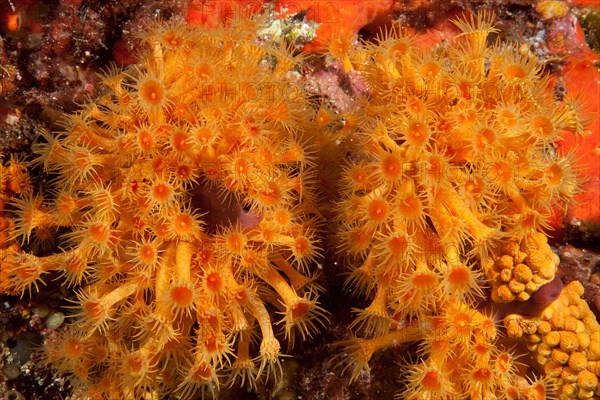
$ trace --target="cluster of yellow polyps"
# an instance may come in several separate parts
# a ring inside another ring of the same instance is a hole
[[[21,252],[12,255],[4,277],[3,291],[18,294],[33,289],[51,271],[67,286],[78,288],[73,323],[45,345],[45,359],[61,373],[68,373],[78,395],[94,398],[146,398],[172,392],[183,399],[201,393],[216,393],[223,380],[253,386],[260,377],[279,370],[280,342],[273,329],[271,304],[280,311],[285,336],[291,344],[298,332],[303,339],[311,335],[326,317],[317,303],[318,292],[309,268],[320,252],[315,235],[315,209],[309,148],[312,110],[301,89],[286,77],[300,60],[275,44],[256,44],[256,25],[250,22],[209,32],[174,24],[157,26],[146,34],[141,62],[123,71],[107,71],[102,79],[102,95],[63,121],[64,130],[55,135],[44,132],[45,139],[34,146],[38,162],[55,178],[54,190],[21,198],[14,202],[15,235],[26,241],[40,232],[64,233],[59,240],[61,251],[44,257]]]
[[[407,388],[401,396],[409,399],[490,398],[544,398],[548,392],[544,381],[528,382],[521,377],[511,352],[496,344],[498,329],[490,316],[476,307],[485,299],[483,288],[489,278],[493,287],[492,299],[502,302],[525,301],[542,286],[553,279],[558,262],[542,232],[556,205],[571,200],[578,183],[571,155],[556,151],[556,143],[565,131],[580,132],[582,128],[575,103],[559,103],[548,89],[548,80],[541,77],[537,60],[521,55],[513,44],[487,45],[489,33],[495,32],[488,13],[455,22],[461,31],[450,43],[426,50],[415,48],[411,39],[398,28],[384,33],[376,43],[366,45],[349,56],[354,68],[364,74],[370,94],[364,100],[351,158],[342,176],[342,189],[338,220],[340,248],[349,256],[351,269],[346,284],[373,298],[369,306],[358,311],[353,327],[362,337],[344,342],[346,356],[339,360],[358,377],[375,350],[402,342],[423,340],[421,355],[407,376]]]

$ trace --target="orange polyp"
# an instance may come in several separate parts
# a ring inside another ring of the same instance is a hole
[[[198,141],[202,144],[205,145],[210,141],[213,136],[213,132],[208,128],[206,127],[200,127],[202,128],[198,128],[195,132],[195,136]]]
[[[506,373],[510,371],[512,365],[512,361],[510,355],[507,353],[503,352],[498,355],[496,359],[496,368],[502,373]]]
[[[201,363],[194,370],[192,374],[190,379],[197,382],[202,382],[209,381],[212,377],[212,373],[213,371],[211,366],[207,364]]]
[[[63,348],[64,350],[66,355],[70,358],[75,359],[79,357],[83,354],[83,345],[81,341],[74,338],[68,338],[64,343]]]
[[[406,108],[411,112],[415,114],[421,114],[425,112],[426,110],[425,104],[421,100],[414,96],[410,96],[406,101]]]
[[[270,182],[265,190],[262,190],[259,194],[260,201],[262,205],[267,206],[272,206],[278,203],[281,199],[281,191],[278,185],[274,182]]]
[[[439,391],[441,388],[441,383],[439,379],[438,373],[435,371],[429,371],[424,374],[423,381],[422,379],[421,383],[424,389],[431,391]]]
[[[402,172],[402,161],[397,157],[393,155],[389,155],[382,160],[380,165],[382,173],[386,179],[390,180],[394,180],[401,176]]]
[[[419,146],[424,144],[428,140],[429,136],[429,129],[427,124],[417,121],[412,121],[408,126],[406,132],[406,138],[407,142],[413,145]]]
[[[478,150],[484,150],[486,146],[491,145],[495,140],[496,135],[492,129],[487,128],[483,128],[476,134],[475,139],[476,146]]]
[[[179,165],[176,170],[176,174],[179,179],[186,181],[190,180],[192,177],[193,172],[191,167],[188,165]]]
[[[178,36],[174,33],[174,32],[170,31],[163,35],[163,40],[164,38],[165,42],[174,47],[176,47],[180,46],[183,41],[182,37]]]
[[[106,225],[102,224],[89,225],[88,230],[90,236],[95,242],[100,243],[106,243],[110,236],[110,229]]]
[[[290,307],[290,310],[291,322],[298,320],[298,319],[306,316],[311,310],[311,305],[309,302],[305,301],[300,301]]]
[[[88,300],[83,305],[83,309],[87,317],[94,321],[99,321],[103,320],[106,313],[106,311],[103,305],[100,301]]]
[[[495,162],[492,167],[488,173],[488,177],[492,180],[502,184],[508,183],[512,178],[512,173],[511,168],[509,164],[505,162]]]
[[[388,51],[388,54],[390,58],[399,58],[407,54],[410,49],[410,47],[409,43],[403,41],[399,41],[390,47]]]
[[[471,272],[464,266],[460,265],[452,267],[450,272],[448,275],[448,282],[454,286],[459,287],[464,287],[469,285],[471,276]]]
[[[176,286],[171,289],[171,299],[176,306],[183,308],[187,308],[192,304],[193,298],[193,293],[192,289],[186,286]]]
[[[246,237],[243,233],[239,232],[231,232],[225,236],[225,247],[226,251],[231,252],[235,254],[241,254],[246,244]]]
[[[202,63],[204,64],[198,64],[195,69],[196,74],[199,78],[204,80],[207,79],[213,75],[213,69],[207,64]]]
[[[141,371],[142,371],[144,364],[144,362],[141,356],[137,355],[130,355],[127,360],[127,364],[130,370],[133,374],[137,374]]]
[[[508,128],[512,128],[516,126],[518,122],[518,119],[516,115],[511,111],[507,109],[501,109],[498,113],[498,119],[501,124],[505,127]]]
[[[521,65],[515,64],[511,64],[504,68],[504,76],[509,79],[513,79],[518,78],[520,79],[525,77],[527,74],[523,67]]]
[[[302,236],[295,239],[294,244],[293,250],[294,254],[298,257],[304,257],[310,254],[311,250],[311,246],[309,240],[305,237]]]
[[[563,169],[560,165],[555,163],[550,166],[546,171],[546,175],[548,182],[551,186],[558,186],[562,181],[564,175],[563,170]]]
[[[209,290],[214,293],[218,293],[223,287],[224,283],[222,278],[218,272],[212,272],[206,275],[206,285]]]
[[[421,291],[433,288],[437,281],[435,274],[428,272],[422,272],[414,274],[411,278],[411,282],[414,287],[420,291]]]
[[[363,249],[367,248],[371,241],[371,236],[366,230],[362,229],[356,229],[352,231],[348,234],[350,245],[351,243],[352,250],[357,251],[363,250]]]
[[[154,106],[159,105],[163,101],[164,97],[164,90],[161,83],[159,81],[152,79],[148,79],[141,84],[139,90],[140,95],[143,100],[148,103]]]
[[[355,182],[360,184],[366,181],[367,177],[367,175],[364,170],[360,167],[358,166],[354,166],[356,167],[353,167],[349,174],[351,180]]]
[[[156,201],[163,203],[167,202],[169,200],[173,190],[171,186],[165,183],[158,183],[153,187],[151,192],[152,194],[152,198]]]
[[[421,66],[420,71],[422,76],[429,78],[436,76],[439,72],[441,68],[439,64],[439,63],[433,61],[424,64]]]
[[[173,229],[179,234],[190,234],[194,227],[194,220],[192,216],[188,214],[179,214],[174,218],[173,223]]]
[[[531,124],[534,132],[542,136],[548,136],[554,133],[554,127],[551,121],[545,117],[539,115],[533,117]]]
[[[389,239],[387,243],[388,248],[391,254],[396,255],[401,255],[405,254],[408,248],[408,243],[407,239],[403,236],[396,236]]]
[[[405,218],[409,220],[416,220],[420,218],[422,214],[422,205],[420,199],[416,195],[412,194],[400,200],[397,207],[401,215]]]
[[[138,252],[138,256],[140,260],[146,264],[150,264],[154,263],[157,257],[157,253],[156,250],[153,245],[149,244],[144,244],[139,248]]]
[[[282,227],[286,227],[291,222],[291,218],[290,214],[288,210],[284,208],[276,210],[273,214],[273,218],[277,223],[279,225]]]
[[[389,211],[387,204],[384,199],[374,199],[368,204],[367,211],[367,215],[370,221],[378,222],[382,222],[386,219]]]
[[[492,376],[492,372],[488,368],[484,367],[477,369],[473,375],[473,378],[479,381],[489,381]]]
[[[187,133],[183,131],[178,131],[173,134],[172,141],[173,148],[178,152],[183,153],[188,153],[191,149],[191,144],[189,140],[189,137]]]

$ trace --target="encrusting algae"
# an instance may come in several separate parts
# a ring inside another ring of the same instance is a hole
[[[512,43],[487,44],[494,29],[490,13],[455,21],[462,33],[449,43],[430,50],[418,50],[400,27],[389,29],[374,42],[346,51],[343,68],[355,70],[368,84],[368,93],[355,110],[340,114],[310,100],[296,77],[304,60],[287,52],[286,46],[255,41],[260,23],[243,22],[209,31],[173,24],[158,25],[144,36],[145,55],[136,66],[104,73],[103,94],[63,121],[63,132],[48,134],[34,146],[36,162],[56,178],[53,190],[35,194],[20,174],[23,187],[2,191],[2,200],[12,203],[1,216],[2,250],[0,292],[21,295],[38,289],[50,272],[78,293],[70,310],[74,321],[43,346],[44,362],[69,375],[77,396],[96,399],[216,396],[222,384],[254,387],[259,379],[279,376],[282,336],[289,344],[312,337],[329,317],[317,301],[320,290],[313,269],[324,248],[337,246],[351,268],[345,284],[372,299],[350,327],[359,335],[342,343],[337,362],[355,378],[368,369],[371,355],[386,346],[421,341],[418,357],[401,374],[407,385],[398,397],[409,399],[586,399],[600,396],[598,323],[582,298],[582,286],[571,282],[556,299],[550,293],[559,261],[542,233],[551,214],[575,195],[579,181],[572,154],[559,154],[555,145],[565,131],[581,133],[585,120],[576,101],[556,102],[535,60],[520,54]],[[524,366],[502,336],[525,341],[545,373],[525,378]],[[525,303],[544,300],[539,316],[511,314],[500,325],[501,303]],[[11,239],[36,244],[58,236],[60,251],[43,256],[21,250]],[[335,204],[326,204],[319,182],[340,173]],[[337,244],[325,243],[320,226],[328,213],[334,213]],[[335,160],[347,159],[341,169]]]

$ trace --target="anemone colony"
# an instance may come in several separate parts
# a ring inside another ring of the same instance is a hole
[[[411,341],[421,341],[418,358],[403,375],[407,387],[399,396],[409,399],[542,399],[553,391],[557,397],[586,399],[600,394],[600,333],[597,321],[581,297],[581,285],[571,284],[537,316],[508,315],[502,329],[494,318],[496,303],[526,302],[552,285],[558,261],[542,231],[554,208],[568,202],[577,190],[578,179],[571,154],[559,154],[554,146],[564,131],[581,132],[584,123],[575,102],[556,102],[534,59],[520,55],[511,43],[487,44],[493,29],[489,13],[456,21],[462,32],[450,43],[427,51],[417,49],[400,28],[389,29],[375,41],[331,55],[368,82],[367,94],[356,109],[342,115],[310,100],[302,89],[299,71],[305,60],[288,52],[285,45],[256,42],[257,22],[244,22],[209,32],[175,24],[159,25],[144,36],[145,56],[133,68],[107,71],[102,79],[103,93],[64,121],[62,133],[49,134],[35,146],[36,162],[56,178],[53,190],[34,195],[24,177],[3,183],[2,200],[12,202],[2,216],[0,292],[19,294],[36,290],[50,271],[77,293],[72,309],[73,322],[45,344],[42,357],[60,373],[68,373],[77,394],[91,398],[158,398],[169,393],[185,399],[201,394],[215,395],[223,382],[251,387],[263,376],[279,376],[282,337],[290,344],[313,336],[328,315],[319,305],[314,268],[323,248],[337,246],[349,269],[346,285],[373,299],[350,326],[359,336],[344,342],[337,362],[356,379],[379,348]],[[543,372],[538,379],[525,379],[512,351],[497,340],[504,330],[510,338],[522,339],[535,354]],[[60,251],[43,256],[21,250],[11,239],[27,243],[58,237]],[[327,209],[334,213],[337,244],[325,242],[319,228]],[[319,183],[337,174],[342,178],[332,200]],[[16,160],[11,168],[16,176],[22,167]],[[280,336],[273,328],[273,320],[283,328]],[[490,302],[484,287],[491,286]],[[333,160],[345,158],[341,167]]]

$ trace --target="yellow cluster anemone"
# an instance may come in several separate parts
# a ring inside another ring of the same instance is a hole
[[[82,398],[157,398],[167,393],[190,399],[201,393],[215,396],[223,384],[255,385],[257,380],[280,372],[281,341],[307,340],[328,318],[318,302],[319,290],[312,267],[320,256],[312,156],[312,107],[298,84],[287,78],[302,59],[287,52],[285,45],[256,43],[256,22],[245,22],[207,32],[178,24],[159,24],[145,35],[139,63],[124,70],[110,69],[101,78],[101,94],[75,114],[66,116],[58,133],[45,132],[34,146],[37,161],[54,179],[53,190],[35,194],[31,190],[12,202],[13,237],[27,243],[39,231],[60,232],[58,251],[49,255],[16,251],[3,258],[2,292],[18,294],[36,289],[45,276],[54,276],[77,292],[72,307],[72,324],[56,338],[48,341],[43,351],[46,362],[70,377],[76,394]],[[273,324],[282,323],[281,335]]]
[[[523,380],[511,351],[494,339],[502,332],[493,323],[495,313],[503,311],[486,300],[485,288],[491,281],[493,302],[524,302],[554,279],[559,260],[548,244],[544,229],[555,208],[570,200],[576,192],[579,179],[571,155],[556,151],[556,143],[567,130],[576,133],[577,110],[554,98],[535,58],[520,55],[515,44],[498,42],[488,45],[489,35],[495,31],[492,14],[486,12],[453,21],[461,31],[453,40],[430,49],[420,49],[401,28],[395,27],[348,55],[356,71],[365,79],[368,90],[355,119],[358,123],[348,141],[350,157],[341,174],[340,199],[337,205],[337,236],[349,270],[346,285],[372,300],[369,306],[358,310],[352,328],[358,336],[342,344],[345,349],[338,361],[357,378],[374,351],[390,345],[421,340],[420,358],[411,368],[402,398],[454,399],[521,398],[541,399],[551,395],[553,377],[531,381]],[[478,325],[485,322],[486,331]]]

